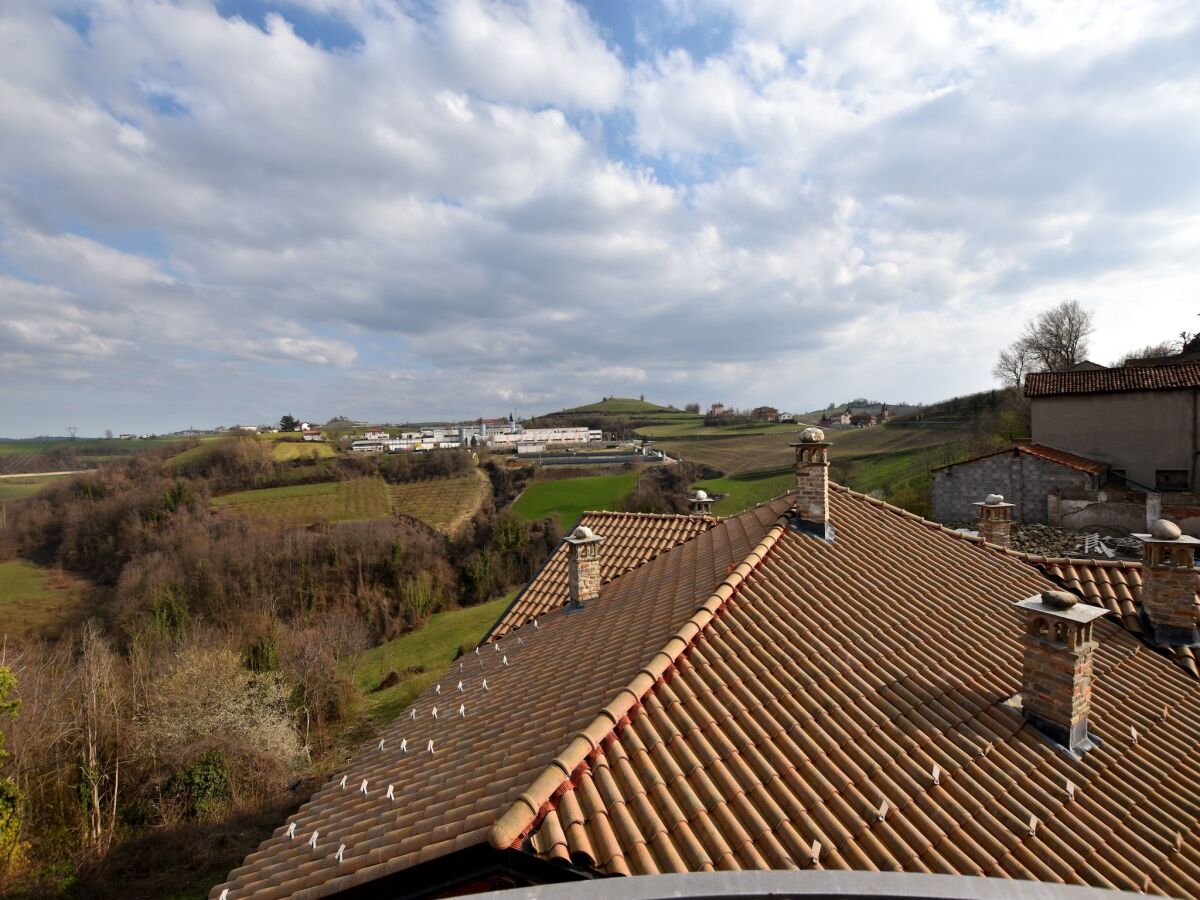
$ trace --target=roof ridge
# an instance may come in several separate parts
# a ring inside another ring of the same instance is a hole
[[[598,510],[584,510],[580,516],[592,515],[603,516],[618,516],[640,518],[669,519],[685,519],[707,521],[715,524],[719,520],[715,517],[710,515],[696,515],[689,513],[653,513],[626,511]]]
[[[497,849],[515,848],[552,807],[551,803],[576,776],[588,758],[600,750],[603,742],[675,664],[777,543],[787,529],[785,513],[762,539],[726,577],[683,625],[595,717],[591,722],[574,736],[566,746],[496,820],[489,830],[488,841]]]

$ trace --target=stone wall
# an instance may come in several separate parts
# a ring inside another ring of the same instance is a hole
[[[1047,496],[1057,489],[1087,490],[1097,488],[1099,477],[1013,450],[933,471],[933,510],[935,520],[944,524],[975,526],[979,510],[971,504],[984,500],[988,494],[998,493],[1014,504],[1013,521],[1024,523],[1053,524],[1049,519]]]

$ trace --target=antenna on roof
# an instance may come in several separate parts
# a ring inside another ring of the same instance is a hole
[[[336,858],[339,863],[343,862],[345,849],[345,843],[340,844],[336,854]]]
[[[308,842],[311,848],[315,850],[317,846],[319,832],[315,828],[312,833]]]
[[[820,857],[822,849],[822,845],[819,840],[814,839],[812,843],[810,852],[811,854],[811,862],[814,866],[819,864]]]
[[[932,768],[931,775],[932,779],[932,783],[935,787],[940,784],[940,771],[939,767],[935,764]]]
[[[289,823],[287,830],[286,835],[289,839],[294,839],[296,830],[296,824],[293,820],[293,822]]]
[[[368,779],[363,779],[360,785],[360,791],[365,797],[368,792]]]
[[[394,800],[394,786],[390,783],[387,788],[386,795],[387,800]]]

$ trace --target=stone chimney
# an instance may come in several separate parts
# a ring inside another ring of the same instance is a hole
[[[703,516],[711,515],[712,505],[713,502],[705,490],[697,490],[689,499],[690,515]]]
[[[1023,674],[1021,697],[1023,716],[1029,724],[1058,745],[1075,760],[1101,742],[1088,731],[1094,652],[1098,644],[1093,637],[1093,620],[1107,614],[1104,608],[1080,602],[1073,594],[1063,591],[1048,591],[1015,604],[1025,619]]]
[[[1158,519],[1151,526],[1150,533],[1133,535],[1141,541],[1143,550],[1141,612],[1149,633],[1157,644],[1200,647],[1200,634],[1197,629],[1196,593],[1197,587],[1197,571],[1195,567],[1195,550],[1200,541],[1182,534],[1179,526],[1165,519]]]
[[[832,444],[825,441],[823,430],[810,426],[802,431],[798,442],[791,444],[795,449],[795,464],[796,490],[793,510],[804,528],[828,539],[832,538],[832,529],[829,522],[828,461],[828,449]]]
[[[1012,510],[1016,504],[1005,502],[1001,494],[990,494],[984,501],[974,503],[979,509],[978,531],[984,541],[1004,547],[1011,547]]]
[[[604,539],[586,526],[580,525],[568,536],[564,539],[568,546],[569,586],[569,608],[580,609],[588,602],[598,597],[601,585],[601,544]]]

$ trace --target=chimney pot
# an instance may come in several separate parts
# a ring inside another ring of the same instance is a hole
[[[808,427],[801,432],[798,442],[791,444],[795,449],[795,467],[796,488],[793,512],[799,518],[802,529],[828,540],[833,539],[834,531],[829,521],[828,460],[828,450],[832,443],[826,441],[822,430],[815,427]]]
[[[1027,723],[1059,745],[1072,758],[1077,759],[1101,742],[1088,732],[1094,652],[1098,644],[1093,637],[1093,621],[1107,614],[1107,609],[1078,602],[1074,595],[1061,591],[1048,591],[1015,603],[1025,620],[1022,691],[1022,710]]]
[[[705,490],[697,489],[689,499],[690,511],[692,515],[711,515],[712,504],[713,502]]]
[[[1165,519],[1158,519],[1151,526],[1149,534],[1134,534],[1142,543],[1143,556],[1142,575],[1141,614],[1148,634],[1152,634],[1155,643],[1174,646],[1200,647],[1200,631],[1197,627],[1196,601],[1197,573],[1195,566],[1195,552],[1200,540],[1184,535],[1178,525]]]
[[[994,493],[988,495],[984,501],[973,504],[979,508],[978,532],[985,542],[1004,547],[1011,547],[1012,510],[1016,504],[1005,502],[1002,494]]]
[[[573,609],[580,609],[588,602],[598,597],[601,585],[601,545],[604,539],[587,526],[581,524],[568,536],[564,539],[568,546],[569,588],[569,606]]]

